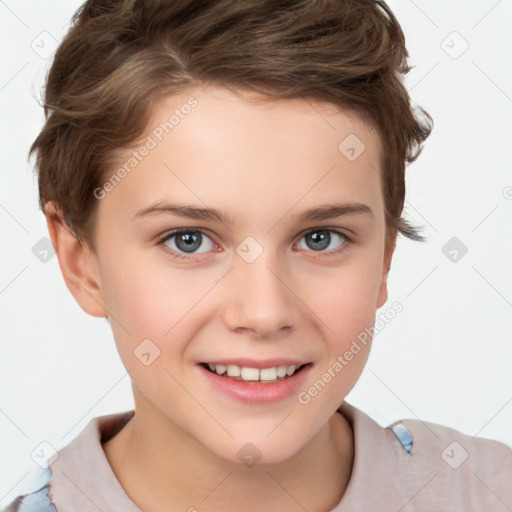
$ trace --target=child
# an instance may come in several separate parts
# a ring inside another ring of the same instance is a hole
[[[40,200],[66,285],[86,313],[109,320],[120,357],[131,378],[136,410],[96,417],[36,475],[31,489],[14,500],[7,511],[146,511],[405,511],[458,510],[499,511],[512,509],[512,450],[502,442],[472,437],[445,426],[408,418],[384,428],[344,400],[362,373],[369,354],[375,312],[387,302],[387,278],[398,233],[417,241],[424,237],[403,218],[405,163],[414,161],[432,129],[432,118],[422,109],[423,121],[415,116],[401,77],[409,71],[403,31],[385,3],[372,0],[244,1],[88,0],[76,14],[73,27],[57,51],[47,82],[45,113],[48,120],[30,150],[37,153]]]

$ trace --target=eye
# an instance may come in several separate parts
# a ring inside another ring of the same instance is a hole
[[[182,229],[175,230],[167,234],[158,241],[159,244],[163,245],[168,249],[170,249],[172,256],[178,258],[188,258],[187,254],[197,254],[210,251],[216,246],[206,234],[206,233],[200,230]],[[205,241],[207,241],[205,250],[200,251],[196,250],[203,246]]]
[[[173,257],[179,259],[187,259],[192,258],[197,254],[205,253],[218,247],[203,230],[198,229],[182,228],[170,232],[159,239],[158,244],[164,246],[164,249]],[[336,229],[326,228],[310,230],[301,235],[301,241],[306,240],[306,245],[305,249],[311,252],[321,253],[318,256],[335,256],[347,250],[353,242],[352,238],[347,235],[343,232]],[[338,245],[333,248],[332,245],[336,243],[336,240],[341,241]],[[304,249],[298,243],[299,249]],[[205,245],[202,250],[197,250]]]
[[[333,229],[323,228],[311,230],[303,234],[301,240],[305,240],[306,247],[300,247],[298,243],[299,248],[309,249],[314,252],[327,252],[326,256],[335,255],[347,250],[349,245],[352,243],[352,239],[343,232]],[[342,241],[337,245],[335,245],[337,239]],[[330,251],[326,251],[329,247]]]

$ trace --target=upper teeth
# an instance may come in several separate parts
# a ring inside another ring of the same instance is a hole
[[[209,363],[209,367],[211,371],[215,372],[219,375],[222,375],[227,372],[228,377],[239,377],[243,380],[250,381],[255,381],[259,380],[266,381],[276,380],[277,377],[282,378],[286,376],[291,376],[295,371],[297,367],[296,365],[284,365],[276,367],[265,368],[261,369],[248,367],[241,367],[237,365],[227,365],[217,364],[217,365]]]

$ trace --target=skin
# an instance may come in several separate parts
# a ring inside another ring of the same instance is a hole
[[[85,243],[77,240],[63,222],[57,206],[48,202],[47,217],[49,230],[67,286],[86,313],[109,319],[120,356],[132,380],[136,416],[112,439],[103,445],[108,461],[128,496],[145,512],[162,510],[239,511],[328,511],[340,501],[350,478],[354,457],[354,437],[348,421],[336,410],[358,379],[366,363],[371,343],[362,349],[308,404],[300,404],[296,394],[275,404],[245,404],[220,393],[198,377],[197,362],[232,357],[296,357],[314,363],[302,390],[307,390],[348,349],[359,333],[374,325],[376,310],[387,302],[387,277],[395,244],[385,247],[385,224],[380,165],[381,143],[377,133],[356,116],[324,103],[301,100],[250,102],[222,88],[202,87],[159,101],[143,139],[193,95],[199,104],[117,185],[99,201],[95,252]],[[213,220],[195,220],[164,213],[132,220],[137,211],[161,200],[218,209],[235,218],[232,226]],[[374,215],[356,214],[320,221],[298,222],[296,216],[309,208],[340,202],[360,202],[369,206]],[[158,239],[176,228],[204,229],[203,244],[184,261],[171,256],[185,245],[176,246],[176,237],[159,246]],[[318,250],[305,234],[328,228],[338,229],[353,237],[352,243],[332,232],[329,247]],[[133,354],[138,345],[148,337],[160,349],[160,355],[147,367]],[[365,143],[365,150],[352,162],[337,147],[351,133]],[[255,239],[264,252],[249,264],[235,250],[248,235]],[[251,468],[241,463],[236,454],[249,440],[261,451],[261,459]],[[127,150],[120,162],[132,155]]]

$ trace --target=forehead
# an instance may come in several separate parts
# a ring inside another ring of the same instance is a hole
[[[344,201],[371,202],[378,207],[381,200],[380,140],[377,133],[355,114],[343,111],[331,104],[302,99],[267,100],[253,95],[239,95],[222,88],[209,87],[191,89],[185,93],[166,97],[157,102],[143,136],[134,148],[151,147],[109,195],[109,201],[120,201],[132,213],[158,200],[172,199],[184,202],[220,207],[230,204],[239,218],[243,218],[243,212],[263,218],[280,210],[285,211],[299,204],[305,208],[312,204]],[[117,166],[125,165],[132,153],[128,151],[120,155]]]
[[[254,149],[257,144],[263,144],[267,155],[273,148],[295,146],[298,153],[304,153],[316,147],[321,151],[327,148],[339,150],[337,142],[350,134],[355,135],[367,146],[371,154],[375,148],[380,155],[380,139],[374,129],[366,124],[356,112],[347,110],[329,103],[308,99],[283,99],[269,98],[249,92],[238,91],[235,93],[223,88],[214,86],[204,86],[191,89],[187,92],[172,96],[165,97],[157,101],[147,126],[145,136],[150,134],[160,142],[162,138],[183,142],[191,139],[190,134],[194,131],[194,141],[201,139],[201,150],[206,151],[221,144],[225,146],[251,146],[247,149]],[[298,146],[299,142],[304,142],[304,146]],[[318,139],[323,137],[323,143]]]

